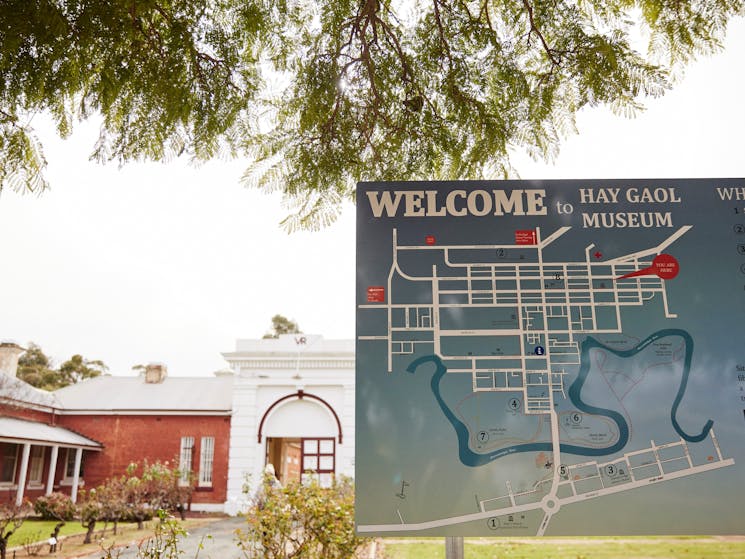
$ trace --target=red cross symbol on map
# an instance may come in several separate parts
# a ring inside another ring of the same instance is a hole
[[[602,257],[602,253],[598,251],[597,251],[594,255],[596,259],[600,259]]]

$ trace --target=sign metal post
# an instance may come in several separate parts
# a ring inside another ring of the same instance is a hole
[[[446,542],[446,559],[464,559],[464,538],[459,536],[449,536],[445,538]]]

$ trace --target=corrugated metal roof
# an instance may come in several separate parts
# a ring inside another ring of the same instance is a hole
[[[60,407],[53,393],[33,387],[21,379],[3,374],[0,374],[0,397],[44,407]]]
[[[0,440],[10,440],[16,442],[44,443],[74,447],[81,447],[95,449],[103,448],[101,444],[67,429],[42,423],[15,418],[0,416]]]
[[[154,384],[145,383],[144,377],[119,377],[105,375],[86,380],[55,391],[54,393],[64,413],[84,410],[117,412],[128,411],[169,411],[229,413],[232,409],[233,376],[202,377],[167,377],[162,383]]]

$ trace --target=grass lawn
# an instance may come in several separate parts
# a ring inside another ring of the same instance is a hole
[[[523,540],[506,539],[499,541],[474,538],[465,540],[464,555],[466,559],[677,559],[681,558],[700,559],[745,559],[745,540],[741,538],[731,539],[702,537],[695,538],[554,538],[534,543]],[[378,555],[390,559],[445,559],[445,542],[444,538],[438,542],[426,541],[395,542],[394,540],[381,540],[383,554],[379,548]]]
[[[21,526],[10,538],[9,543],[9,547],[13,547],[18,546],[30,541],[46,541],[50,536],[53,531],[57,521],[52,521],[29,519],[24,522]],[[76,519],[65,523],[59,532],[62,536],[86,532],[86,530]]]
[[[97,523],[95,535],[91,544],[82,544],[86,530],[77,520],[67,522],[60,532],[61,537],[57,553],[53,556],[59,559],[95,553],[101,550],[101,546],[137,544],[152,536],[156,520],[146,522],[143,530],[137,530],[137,523],[119,523],[116,536],[113,532],[113,525],[109,524],[104,533],[104,523]],[[18,531],[10,538],[9,547],[22,546],[29,538],[40,534],[43,542],[48,539],[56,522],[50,522],[34,520],[27,520]],[[201,518],[189,518],[185,521],[178,523],[186,530],[214,521],[217,517],[203,517]],[[28,556],[25,549],[16,550],[15,558],[24,559]],[[48,556],[48,548],[45,543],[41,548],[41,556]],[[13,557],[12,553],[7,557]]]

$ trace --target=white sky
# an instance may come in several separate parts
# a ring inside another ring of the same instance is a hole
[[[236,338],[259,338],[268,330],[271,318],[276,312],[297,320],[304,332],[332,338],[354,338],[355,215],[350,203],[337,223],[323,232],[286,234],[277,224],[286,214],[279,197],[243,188],[238,182],[246,164],[240,161],[214,162],[195,168],[181,161],[165,164],[98,165],[87,161],[97,134],[95,126],[83,123],[66,142],[44,134],[51,190],[40,196],[3,192],[0,196],[0,238],[4,242],[0,276],[0,339],[38,343],[57,365],[75,353],[106,362],[113,374],[132,374],[131,366],[154,361],[167,363],[170,375],[206,375],[227,366],[220,353],[233,350]],[[600,108],[584,111],[578,120],[579,134],[565,141],[560,158],[553,164],[536,163],[522,156],[513,160],[523,179],[584,178],[745,177],[745,21],[739,18],[730,25],[725,52],[701,60],[689,67],[683,80],[662,99],[647,101],[648,111],[629,121]]]

